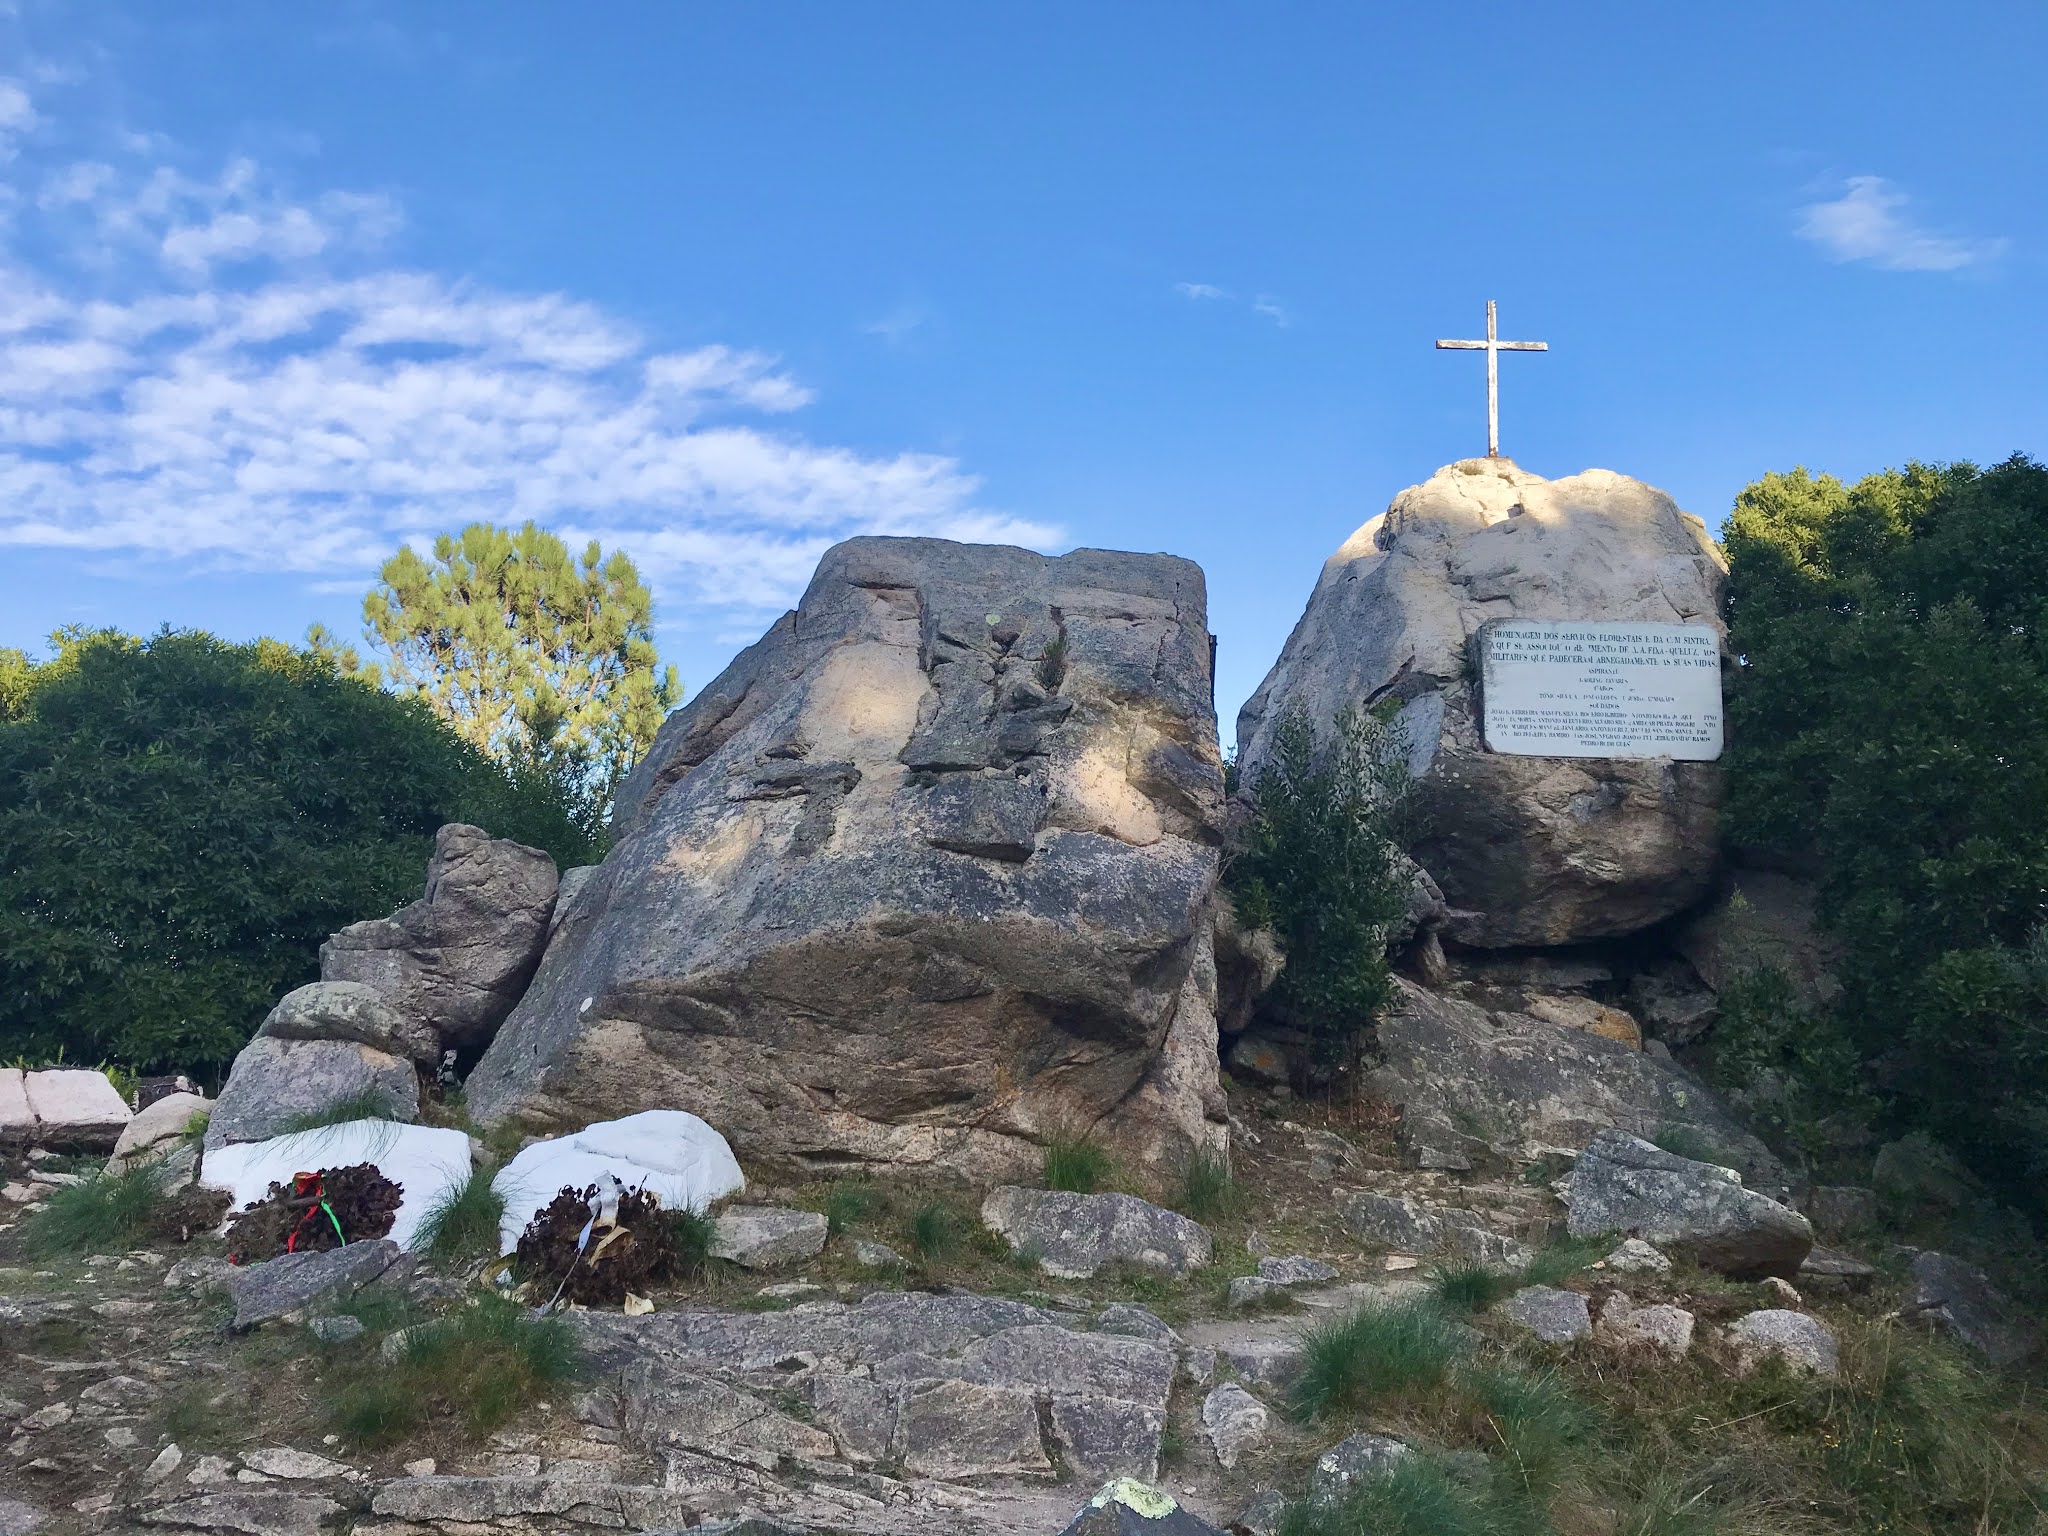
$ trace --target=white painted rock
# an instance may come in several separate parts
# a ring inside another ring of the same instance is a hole
[[[102,1072],[91,1069],[52,1069],[33,1071],[0,1068],[0,1141],[33,1146],[69,1146],[95,1150],[111,1150],[132,1117],[129,1107]]]
[[[111,1162],[119,1164],[170,1151],[197,1115],[211,1113],[212,1101],[199,1094],[174,1093],[153,1103],[136,1115],[122,1132],[113,1149]]]
[[[215,1148],[204,1154],[201,1184],[230,1193],[233,1211],[263,1197],[271,1183],[289,1183],[294,1173],[369,1163],[402,1188],[402,1198],[389,1238],[402,1249],[410,1248],[421,1219],[436,1203],[467,1180],[472,1165],[468,1137],[460,1131],[380,1120],[362,1120],[256,1141]]]
[[[572,1134],[526,1147],[495,1176],[492,1186],[506,1201],[500,1229],[501,1253],[511,1253],[534,1215],[565,1187],[586,1188],[608,1172],[632,1189],[645,1188],[657,1196],[665,1209],[705,1210],[711,1203],[745,1189],[745,1179],[725,1137],[699,1117],[679,1110],[649,1110],[617,1120],[598,1122]]]

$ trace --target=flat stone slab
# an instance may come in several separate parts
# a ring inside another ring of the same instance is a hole
[[[1498,1311],[1545,1343],[1564,1344],[1588,1337],[1592,1331],[1592,1322],[1585,1297],[1575,1292],[1544,1286],[1531,1286],[1519,1290],[1500,1304]]]
[[[322,1523],[342,1512],[343,1506],[332,1499],[315,1495],[257,1490],[214,1493],[180,1501],[143,1512],[142,1518],[147,1524],[214,1531],[233,1531],[245,1536],[320,1536]]]
[[[1214,1248],[1208,1231],[1189,1219],[1127,1194],[1082,1194],[1002,1185],[990,1193],[981,1210],[982,1222],[1019,1252],[1034,1255],[1043,1272],[1064,1279],[1087,1279],[1107,1264],[1119,1262],[1179,1277],[1210,1263]]]
[[[322,1252],[293,1253],[233,1271],[226,1284],[236,1309],[232,1329],[243,1332],[269,1321],[298,1318],[317,1303],[352,1293],[380,1278],[397,1259],[401,1250],[390,1240],[374,1240]]]
[[[0,1068],[0,1142],[23,1146],[60,1146],[97,1151],[112,1151],[133,1115],[127,1105],[102,1072],[89,1069],[52,1069],[29,1071]]]
[[[753,1269],[785,1267],[812,1258],[822,1251],[828,1235],[829,1224],[824,1214],[774,1207],[730,1207],[715,1218],[711,1255]]]

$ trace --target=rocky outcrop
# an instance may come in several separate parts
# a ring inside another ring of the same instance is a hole
[[[1814,1243],[1811,1227],[1801,1214],[1743,1185],[1735,1170],[1679,1156],[1624,1132],[1607,1131],[1594,1138],[1574,1166],[1565,1195],[1569,1230],[1574,1237],[1626,1232],[1667,1251],[1682,1254],[1705,1267],[1739,1278],[1793,1277]]]
[[[535,981],[468,1081],[468,1105],[483,1121],[570,1125],[651,1105],[688,1108],[721,1128],[749,1166],[946,1165],[985,1177],[1024,1172],[1050,1136],[1092,1131],[1136,1163],[1167,1163],[1227,1141],[1217,1075],[1211,916],[1222,800],[1202,573],[1175,557],[1080,551],[1061,557],[919,539],[862,538],[828,551],[801,603],[666,725],[618,797],[618,844],[562,915]]]
[[[406,1020],[433,1033],[442,1049],[476,1048],[485,1045],[527,988],[546,942],[559,883],[555,864],[546,852],[492,836],[478,827],[457,823],[439,829],[422,898],[388,917],[355,923],[334,934],[320,949],[322,980],[367,983]]]
[[[1912,1289],[1899,1310],[1902,1318],[1949,1333],[1999,1367],[2011,1366],[2025,1360],[2040,1347],[2040,1331],[1989,1280],[1980,1269],[1954,1257],[1930,1251],[1915,1254],[1910,1265]]]
[[[1760,1142],[1737,1125],[1704,1086],[1676,1066],[1617,1041],[1515,1012],[1490,1013],[1480,1006],[1399,981],[1396,1007],[1376,1025],[1377,1063],[1366,1080],[1370,1093],[1403,1111],[1398,1133],[1408,1160],[1424,1167],[1467,1169],[1492,1157],[1524,1162],[1549,1154],[1574,1153],[1601,1130],[1617,1129],[1645,1137],[1676,1131],[1711,1146],[1753,1186],[1768,1191],[1783,1189],[1783,1168]]]
[[[1460,461],[1397,496],[1386,513],[1367,522],[1327,561],[1304,614],[1271,672],[1240,713],[1237,734],[1245,780],[1256,785],[1283,717],[1299,710],[1319,733],[1328,733],[1338,713],[1395,702],[1432,827],[1414,853],[1443,889],[1446,936],[1470,946],[1548,945],[1633,932],[1686,909],[1707,893],[1715,874],[1721,777],[1716,764],[1649,759],[1567,759],[1490,753],[1481,743],[1470,641],[1483,622],[1500,619],[1628,621],[1720,625],[1725,566],[1703,523],[1646,484],[1600,469],[1549,482],[1502,459]]]

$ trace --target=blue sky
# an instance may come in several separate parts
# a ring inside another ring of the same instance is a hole
[[[202,626],[233,637],[358,629],[360,594],[389,550],[478,516],[539,521],[627,548],[655,584],[663,642],[693,692],[797,594],[822,547],[862,530],[1177,551],[1208,570],[1224,728],[1280,647],[1326,554],[1403,486],[1484,445],[1482,360],[1430,344],[1476,333],[1497,298],[1504,336],[1549,340],[1548,355],[1503,358],[1503,451],[1546,476],[1601,465],[1649,479],[1716,524],[1744,482],[1797,462],[1848,477],[1903,460],[2048,452],[2047,141],[2040,114],[2048,9],[2034,3],[1917,5],[803,4],[19,4],[0,25],[0,645],[35,647],[59,623]]]

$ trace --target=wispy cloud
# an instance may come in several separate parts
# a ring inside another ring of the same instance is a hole
[[[1225,302],[1234,304],[1240,302],[1231,290],[1205,282],[1181,281],[1173,284],[1173,291],[1194,303]],[[1279,300],[1271,294],[1258,293],[1250,301],[1244,301],[1252,313],[1270,320],[1279,327],[1286,328],[1290,323],[1290,316]]]
[[[1950,272],[1995,259],[2007,242],[1936,234],[1915,221],[1907,211],[1911,200],[1883,177],[1868,175],[1849,178],[1840,197],[1805,205],[1796,233],[1824,250],[1836,262],[1866,262],[1888,270]]]
[[[8,179],[35,192],[0,231],[0,546],[38,546],[186,571],[228,569],[291,573],[320,588],[364,583],[391,549],[475,519],[538,520],[570,536],[595,535],[632,553],[656,584],[671,618],[687,610],[695,626],[739,629],[793,600],[824,548],[855,533],[920,533],[1057,548],[1064,532],[980,505],[978,481],[951,457],[912,452],[879,455],[812,442],[784,425],[814,394],[769,355],[740,346],[667,347],[600,307],[561,293],[507,292],[390,259],[404,211],[386,198],[337,190],[298,194],[246,159],[195,177],[162,140],[124,135],[94,158],[35,165],[24,148]],[[33,127],[37,106],[24,95],[0,115]]]
[[[891,346],[902,345],[931,318],[922,306],[905,303],[897,306],[885,314],[861,325],[863,333],[878,337]]]

